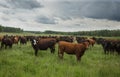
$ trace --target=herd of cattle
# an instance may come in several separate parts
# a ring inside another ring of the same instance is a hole
[[[91,37],[93,38],[81,37],[65,36],[13,36],[3,35],[5,36],[0,36],[0,41],[1,43],[0,50],[4,48],[6,49],[8,47],[12,48],[13,43],[14,44],[19,44],[17,43],[23,44],[27,44],[28,41],[30,41],[32,46],[35,51],[35,56],[37,56],[38,50],[47,50],[49,48],[52,54],[53,53],[55,52],[55,46],[57,42],[58,44],[58,56],[61,58],[63,58],[64,52],[68,54],[72,54],[76,55],[77,60],[80,61],[80,60],[84,53],[88,48],[93,47],[95,43],[102,45],[105,55],[106,54],[110,53],[110,54],[115,52],[116,54],[117,52],[120,56],[120,40],[111,39],[101,38]],[[75,43],[76,42],[78,43]]]

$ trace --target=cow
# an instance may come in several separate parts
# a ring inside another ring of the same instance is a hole
[[[67,42],[63,41],[60,41],[58,44],[58,49],[59,47],[58,52],[58,56],[61,58],[63,58],[64,52],[68,54],[76,55],[77,61],[80,61],[81,59],[81,58],[88,47],[88,43],[84,43],[86,42],[78,44],[74,43]]]
[[[8,45],[10,49],[11,48],[12,48],[13,43],[12,38],[8,36],[4,36],[2,39],[1,44],[1,50],[5,45],[5,50],[7,47]]]
[[[86,41],[87,37],[76,37],[77,44],[78,43],[82,43],[87,41],[87,39]],[[89,42],[89,41],[88,40],[88,42]]]
[[[90,48],[94,46],[95,42],[96,41],[92,38],[82,37],[76,37],[77,44],[78,43],[82,43],[87,42]]]
[[[97,42],[102,45],[105,55],[106,54],[111,53],[109,54],[116,52],[119,54],[120,54],[120,40],[111,39],[107,39],[103,38],[105,39],[101,38],[97,41]]]
[[[88,39],[87,40],[92,47],[94,46],[95,42],[96,41],[91,38],[90,38]]]
[[[20,44],[26,44],[27,42],[27,38],[24,36],[22,36],[18,39],[20,39]]]
[[[120,55],[120,41],[118,41],[117,43],[116,41],[115,48],[116,52]]]
[[[56,39],[52,38],[41,38],[39,39],[33,39],[31,40],[31,44],[33,48],[35,51],[35,56],[37,56],[38,50],[47,50],[49,47],[51,51],[52,54],[53,52],[54,54],[55,50]]]
[[[3,37],[4,36],[0,36],[0,43],[2,41]]]
[[[74,40],[75,39],[71,36],[59,36],[61,37],[57,37],[57,41],[59,42],[60,41],[73,42]]]
[[[18,44],[19,40],[19,36],[14,36],[13,38],[13,42],[14,44]]]
[[[104,38],[96,38],[95,40],[98,45],[102,44],[102,43],[104,40]]]

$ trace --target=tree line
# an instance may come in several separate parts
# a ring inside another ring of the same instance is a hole
[[[23,29],[19,28],[9,27],[5,27],[0,25],[0,32],[10,32],[17,33],[26,32],[38,34],[53,34],[64,35],[68,35],[81,36],[107,36],[111,37],[116,36],[120,36],[120,29],[116,30],[101,30],[89,31],[85,31],[71,32],[64,32],[56,31],[52,31],[48,30],[43,32],[37,31],[24,31]]]
[[[48,34],[57,34],[68,35],[81,36],[107,36],[111,37],[116,36],[120,36],[120,29],[116,30],[101,30],[89,31],[85,31],[71,32],[66,32],[52,31],[46,31],[43,33]]]
[[[12,32],[19,33],[24,31],[20,28],[8,27],[4,27],[0,25],[0,32]]]
[[[71,32],[64,32],[56,31],[52,31],[48,30],[43,32],[37,31],[26,31],[28,32],[38,34],[50,34],[48,35],[52,34],[55,35],[53,34],[60,35],[67,35],[80,36],[105,36],[114,37],[112,36],[119,37],[120,35],[120,29],[116,30],[99,30],[89,31],[85,31]]]

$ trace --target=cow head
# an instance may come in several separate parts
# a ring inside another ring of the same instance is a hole
[[[89,42],[83,42],[83,45],[85,45],[85,48],[88,49],[89,47]]]
[[[32,39],[31,42],[31,43],[33,46],[37,45],[37,40],[36,39]]]

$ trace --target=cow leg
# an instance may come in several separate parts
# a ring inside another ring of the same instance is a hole
[[[5,49],[7,49],[8,44],[5,44]]]
[[[4,44],[2,42],[1,45],[1,50],[3,48]]]
[[[5,49],[7,49],[7,45],[5,45]]]
[[[105,50],[104,48],[104,53],[107,54],[106,48]]]
[[[58,54],[58,55],[62,60],[63,58],[64,52],[61,52],[59,49]]]
[[[35,52],[35,56],[37,56],[38,50],[36,48]]]
[[[50,49],[52,54],[53,53],[55,52],[55,47],[51,47]]]
[[[114,52],[111,50],[109,50],[110,55]]]
[[[24,43],[27,44],[27,42]]]
[[[53,48],[53,54],[55,51],[55,45]]]
[[[61,58],[63,59],[64,52],[61,53]]]
[[[12,45],[9,45],[9,48],[12,48]]]
[[[118,48],[116,51],[118,54],[119,56],[120,54],[120,50]]]
[[[52,54],[53,52],[54,54],[55,49],[53,48],[50,49]]]
[[[53,52],[52,48],[51,47],[50,50],[52,54]]]
[[[78,54],[76,54],[77,61],[81,61],[81,56]]]
[[[120,51],[118,51],[118,55],[120,55]]]
[[[58,45],[58,55],[60,59],[60,47]]]

